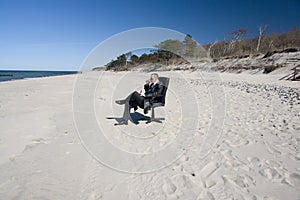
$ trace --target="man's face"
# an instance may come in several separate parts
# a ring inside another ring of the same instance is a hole
[[[152,83],[155,83],[156,81],[156,77],[153,75],[151,75],[150,79]]]

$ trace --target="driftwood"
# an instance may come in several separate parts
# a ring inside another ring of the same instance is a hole
[[[293,72],[279,79],[280,80],[284,80],[282,79],[295,81],[299,80],[299,76],[296,76],[299,74],[300,70],[300,65],[297,66],[291,69]]]

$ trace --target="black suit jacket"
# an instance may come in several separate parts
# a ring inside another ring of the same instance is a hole
[[[164,87],[162,83],[160,82],[159,82],[155,84],[151,83],[152,84],[146,84],[144,85],[145,93],[145,98],[146,100],[150,100],[151,103],[160,102],[164,103],[163,100],[163,95]]]

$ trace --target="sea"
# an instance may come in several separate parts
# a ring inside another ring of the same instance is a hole
[[[57,76],[73,74],[77,74],[79,72],[75,71],[34,71],[28,70],[24,71],[20,70],[0,70],[0,82],[7,81],[23,79],[28,78],[46,77],[53,76]]]

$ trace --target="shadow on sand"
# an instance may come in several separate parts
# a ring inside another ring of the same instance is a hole
[[[149,121],[150,119],[150,117],[144,115],[138,112],[133,112],[135,113],[130,113],[130,119],[131,117],[130,121],[136,125],[137,125],[141,122],[139,121]],[[114,119],[116,121],[115,125],[116,125],[120,124],[123,120],[123,118],[121,117],[106,117],[106,119]]]

